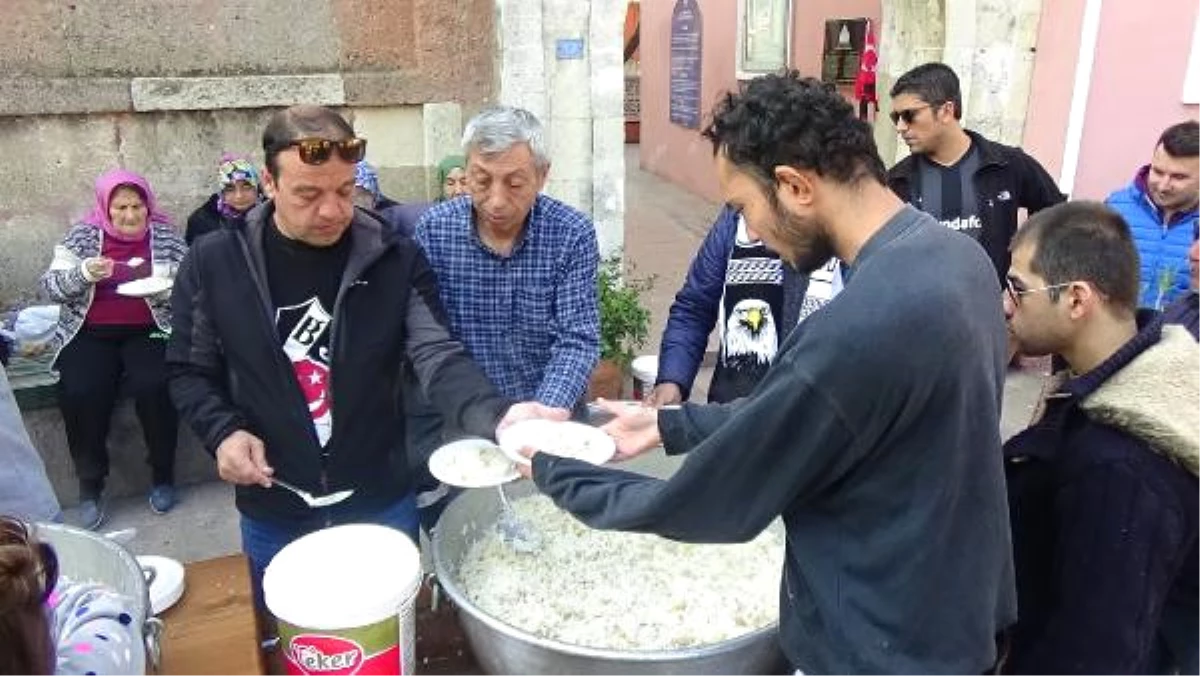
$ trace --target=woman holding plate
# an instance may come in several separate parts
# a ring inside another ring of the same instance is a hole
[[[174,472],[178,419],[167,389],[164,354],[171,323],[169,300],[171,277],[187,251],[187,245],[158,208],[147,180],[138,174],[118,169],[103,174],[95,182],[95,206],[83,221],[74,225],[55,249],[50,268],[41,278],[42,289],[61,306],[60,321],[48,346],[55,351],[54,366],[59,372],[59,400],[80,490],[79,520],[84,528],[96,529],[104,519],[103,490],[109,463],[106,443],[114,405],[121,387],[133,397],[149,453],[153,477],[150,506],[155,513],[165,513],[175,505]]]

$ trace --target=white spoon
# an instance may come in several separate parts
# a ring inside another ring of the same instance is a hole
[[[310,508],[320,508],[329,506],[340,502],[348,498],[354,493],[353,489],[340,491],[321,496],[315,496],[308,492],[277,478],[272,477],[271,481],[273,485],[277,485],[290,491],[302,499]]]

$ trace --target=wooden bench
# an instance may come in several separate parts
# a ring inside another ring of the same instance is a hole
[[[13,355],[6,369],[7,376],[19,407],[22,411],[32,411],[47,408],[54,408],[58,406],[57,389],[58,376],[50,369],[52,355],[46,354],[32,358]]]

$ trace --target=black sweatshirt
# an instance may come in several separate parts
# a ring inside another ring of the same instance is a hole
[[[781,513],[788,533],[781,591],[780,643],[792,666],[808,673],[981,673],[995,662],[995,635],[1015,620],[1015,595],[999,428],[1006,346],[999,287],[990,262],[979,245],[907,206],[870,239],[851,268],[844,292],[791,333],[764,379],[748,398],[726,405],[684,405],[680,410],[659,412],[659,427],[668,453],[689,452],[680,470],[667,482],[541,454],[534,461],[535,482],[558,503],[593,527],[650,532],[689,542],[732,542],[750,540]]]

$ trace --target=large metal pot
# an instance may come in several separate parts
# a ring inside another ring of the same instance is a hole
[[[702,674],[773,673],[783,664],[777,642],[777,627],[773,625],[738,638],[694,649],[663,651],[628,651],[588,648],[537,637],[485,613],[467,599],[459,583],[458,567],[470,545],[494,526],[500,507],[496,489],[467,490],[449,505],[440,520],[432,540],[433,554],[438,582],[459,608],[459,620],[480,665],[491,674]],[[532,494],[536,489],[531,482],[523,481],[505,488],[515,497]]]
[[[146,574],[133,555],[124,547],[111,539],[95,533],[66,525],[39,522],[35,527],[37,539],[52,545],[58,558],[60,574],[78,582],[96,582],[106,585],[118,593],[134,600],[134,626],[141,627],[142,643],[134,645],[135,650],[145,650],[144,654],[135,656],[132,662],[156,671],[160,662],[160,640],[163,626],[160,620],[151,616]]]

